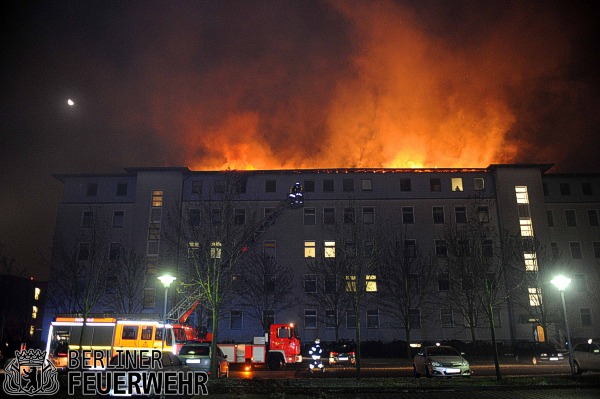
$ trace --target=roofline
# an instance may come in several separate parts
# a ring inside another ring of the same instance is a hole
[[[489,170],[493,170],[503,168],[538,168],[544,174],[556,165],[552,163],[543,163],[538,164],[534,163],[535,164],[490,164],[488,167]]]

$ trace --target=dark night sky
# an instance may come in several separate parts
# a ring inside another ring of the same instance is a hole
[[[493,162],[554,162],[559,172],[600,172],[597,156],[600,149],[599,13],[595,2],[567,1],[319,1],[60,1],[11,1],[2,3],[2,52],[0,140],[0,241],[21,267],[41,278],[48,277],[35,252],[48,259],[61,185],[51,173],[118,172],[130,166],[188,166],[192,169],[326,167],[484,167]],[[66,106],[67,98],[76,100],[75,108]]]

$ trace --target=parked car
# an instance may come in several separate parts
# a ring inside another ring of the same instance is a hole
[[[413,367],[415,378],[424,375],[428,378],[435,377],[451,377],[456,376],[471,377],[471,370],[468,361],[457,350],[450,346],[428,346],[420,348],[413,360]]]
[[[205,371],[210,375],[211,361],[210,343],[189,343],[182,346],[178,356],[182,362],[194,370]],[[227,356],[223,354],[222,350],[217,346],[216,360],[218,363],[216,379],[223,377],[228,378],[229,374],[229,364],[227,360]]]
[[[340,341],[330,344],[328,350],[328,361],[330,367],[338,367],[349,366],[354,367],[356,364],[356,359],[355,346],[352,342],[348,341]]]
[[[191,372],[190,368],[181,362],[177,356],[170,352],[165,351],[161,353],[161,368],[157,368],[157,364],[153,362],[147,363],[151,366],[147,368],[139,365],[142,363],[138,353],[138,359],[134,362],[124,359],[129,357],[123,354],[114,356],[109,360],[109,364],[114,367],[119,371],[124,370],[128,374],[129,372],[142,373],[153,373],[161,371],[174,372]],[[134,397],[157,398],[163,396],[153,391],[150,395],[139,393],[134,390],[132,394],[116,393],[115,394],[113,386],[108,393],[109,396],[130,397]],[[121,381],[128,381],[130,377],[126,375]],[[106,373],[108,370],[101,370],[100,373]],[[97,397],[107,397],[104,395],[97,395]],[[140,366],[138,369],[133,365],[136,364]],[[124,368],[120,366],[124,364]],[[176,397],[181,398],[181,396]]]
[[[600,371],[600,345],[597,343],[581,343],[574,346],[573,351],[573,364],[575,373],[580,374],[585,371]]]
[[[525,361],[530,362],[535,365],[539,364],[541,362],[563,362],[565,359],[565,355],[549,343],[524,341],[516,343],[513,353],[516,361]]]

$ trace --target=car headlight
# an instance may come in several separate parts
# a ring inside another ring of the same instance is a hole
[[[540,355],[544,357],[548,356],[547,355],[547,353],[541,353]]]
[[[436,361],[431,361],[430,364],[435,367],[437,367],[441,366],[441,363],[440,363]]]

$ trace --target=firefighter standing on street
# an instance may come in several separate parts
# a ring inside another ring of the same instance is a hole
[[[309,351],[309,355],[310,354],[312,358],[312,362],[309,366],[310,371],[313,371],[315,369],[324,371],[324,367],[322,362],[321,359],[321,355],[323,351],[320,345],[320,340],[321,339],[317,338],[314,344]]]

